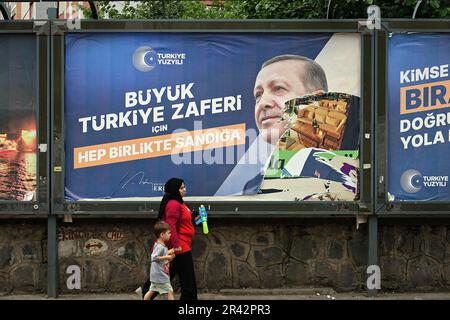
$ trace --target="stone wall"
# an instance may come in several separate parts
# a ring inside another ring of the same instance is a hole
[[[324,224],[327,220],[313,221],[304,220],[304,224],[292,225],[286,222],[271,226],[249,220],[220,223],[210,221],[210,233],[206,236],[201,233],[201,228],[197,229],[198,234],[193,243],[193,253],[199,290],[213,291],[228,288],[286,288],[310,286],[333,287],[343,290],[354,290],[363,289],[367,256],[367,242],[365,225],[359,231],[355,229],[354,221],[346,221],[338,220],[331,224]],[[60,228],[59,254],[60,258],[60,289],[67,292],[65,280],[68,276],[65,272],[70,264],[80,266],[82,274],[82,291],[127,291],[134,290],[146,280],[149,266],[149,249],[154,240],[150,230],[152,223],[112,224],[79,222],[72,225],[67,224]]]
[[[73,223],[61,225],[59,229],[59,258],[60,264],[59,281],[61,292],[68,292],[66,281],[69,275],[65,273],[68,266],[73,265],[79,266],[81,270],[81,291],[98,292],[108,291],[113,292],[128,292],[133,291],[145,281],[149,264],[149,249],[152,243],[151,227],[152,223],[134,222],[127,223],[121,222],[111,223],[92,222],[88,220],[78,220]]]
[[[198,286],[201,291],[213,291],[229,288],[271,288],[328,287],[340,291],[365,291],[368,243],[367,225],[361,225],[357,231],[354,219],[325,219],[289,219],[281,220],[269,219],[213,220],[209,221],[210,235],[204,236],[198,227],[193,249]],[[90,292],[132,292],[146,280],[149,266],[149,249],[154,239],[151,228],[153,220],[140,221],[75,219],[73,223],[60,223],[59,234],[60,287],[61,293]],[[382,289],[387,291],[438,290],[450,290],[450,221],[428,222],[383,219],[379,221],[379,242],[378,251],[382,277]],[[0,220],[0,293],[46,292],[46,222],[13,223]],[[66,271],[69,265],[78,265],[81,271],[81,290],[69,290],[65,284],[69,275]]]

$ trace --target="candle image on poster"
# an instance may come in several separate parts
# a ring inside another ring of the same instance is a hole
[[[324,33],[207,33],[173,32],[131,33],[103,33],[65,34],[65,101],[64,105],[65,151],[65,200],[158,200],[163,194],[164,183],[172,177],[182,177],[186,183],[188,197],[224,200],[290,200],[355,201],[358,197],[360,62],[360,34]],[[314,125],[303,112],[296,113],[296,125],[283,119],[286,103],[297,103],[297,112],[309,106]],[[269,167],[281,155],[294,159],[281,175]],[[290,192],[269,192],[284,184],[291,185]],[[296,162],[306,164],[299,170]],[[317,183],[315,188],[307,188],[311,183]]]
[[[449,74],[450,52],[450,33],[444,33],[424,34],[416,33],[410,34],[393,34],[388,41],[388,126],[389,130],[388,147],[388,189],[390,201],[450,201],[450,186],[449,182],[450,168],[449,156],[450,144],[450,79]]]

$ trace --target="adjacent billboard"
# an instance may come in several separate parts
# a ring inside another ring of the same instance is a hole
[[[361,77],[360,63],[361,59],[360,35],[356,33],[168,32],[136,33],[87,33],[67,33],[65,37],[65,67],[64,86],[65,198],[70,201],[110,199],[117,200],[156,200],[163,195],[163,184],[171,177],[184,178],[189,197],[214,200],[354,201],[358,199],[360,87]]]
[[[19,201],[30,201],[36,198],[36,171],[37,165],[36,142],[37,74],[36,39],[35,35],[15,34],[0,34],[0,146],[0,200]]]
[[[450,78],[449,74],[450,52],[450,33],[405,33],[393,34],[388,41],[388,176],[388,201],[450,201],[450,186],[449,182],[450,168],[449,156],[450,144]]]

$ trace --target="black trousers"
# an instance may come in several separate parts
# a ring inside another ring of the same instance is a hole
[[[179,276],[181,292],[180,300],[197,300],[197,291],[195,274],[193,260],[191,251],[189,251],[184,253],[177,255],[171,264],[170,269],[170,278],[173,279],[177,275]],[[150,279],[143,285],[142,292],[143,296],[148,292],[150,285]],[[151,298],[152,301],[156,296],[156,293]]]

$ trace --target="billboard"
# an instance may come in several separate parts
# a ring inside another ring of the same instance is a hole
[[[449,74],[450,52],[450,33],[412,33],[408,34],[393,34],[388,41],[388,169],[388,201],[450,201],[450,187],[449,182],[450,164],[448,160],[450,143],[450,79]]]
[[[156,200],[163,195],[163,184],[171,177],[183,177],[191,199],[239,200],[356,200],[358,171],[360,71],[360,34],[347,33],[175,32],[129,33],[68,33],[65,37],[64,113],[65,169],[64,183],[66,200]],[[291,171],[274,163],[287,163],[286,156],[305,164],[304,169],[293,166],[296,161],[290,161]],[[309,115],[303,115],[306,108],[313,109]],[[283,185],[295,186],[286,191]]]
[[[35,199],[36,191],[36,171],[37,163],[36,144],[37,72],[36,37],[32,35],[0,34],[0,41],[0,120],[0,200],[21,201],[30,201]]]

